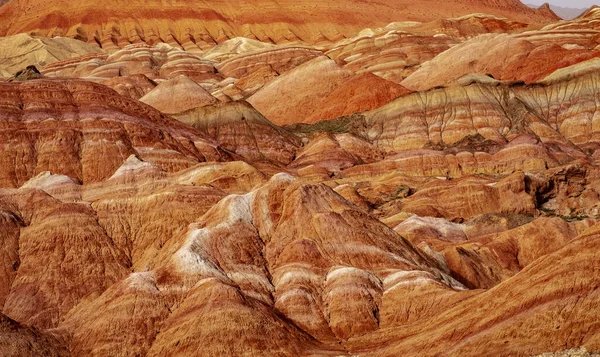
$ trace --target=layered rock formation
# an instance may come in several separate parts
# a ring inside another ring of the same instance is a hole
[[[248,99],[249,102],[275,124],[282,125],[301,122],[305,122],[309,115],[319,108],[319,103],[337,87],[352,77],[353,73],[340,67],[336,63],[325,56],[321,56],[299,66],[268,83],[258,92]],[[277,103],[273,105],[277,97]]]
[[[141,73],[132,75],[116,77],[105,81],[102,83],[112,88],[120,94],[127,97],[138,100],[154,89],[158,84]]]
[[[597,47],[598,40],[597,23],[600,12],[596,9],[591,9],[581,18],[549,25],[540,30],[511,34],[484,34],[456,46],[423,65],[401,83],[406,87],[413,90],[425,90],[448,83],[470,73],[491,74],[495,79],[533,82],[541,79],[559,69],[600,56]],[[450,64],[453,71],[446,70]]]
[[[403,22],[389,24],[383,28],[365,29],[354,36],[336,43],[327,51],[327,55],[339,62],[346,68],[359,73],[370,72],[387,79],[400,82],[413,73],[419,65],[434,58],[441,53],[469,38],[475,37],[481,34],[515,32],[522,30],[528,26],[524,23],[514,22],[507,19],[485,14],[472,14],[458,18],[443,19],[425,23]],[[473,55],[464,52],[464,56]]]
[[[437,147],[451,149],[454,145],[459,151],[461,146],[473,146],[477,140],[482,147],[476,151],[499,155],[509,149],[523,148],[527,140],[516,140],[516,135],[525,134],[533,136],[533,144],[537,141],[549,146],[542,148],[536,159],[547,157],[546,162],[556,160],[561,163],[570,158],[584,157],[582,150],[596,142],[594,116],[587,116],[588,110],[594,111],[596,99],[595,84],[599,73],[588,66],[584,66],[579,70],[563,71],[539,84],[528,86],[517,84],[503,84],[488,78],[472,77],[463,83],[433,90],[406,95],[378,109],[365,114],[368,129],[364,134],[388,151],[404,151]],[[500,151],[494,146],[508,143],[513,142]],[[548,156],[542,151],[548,151]],[[589,104],[580,106],[584,102]]]
[[[218,101],[207,91],[187,76],[180,76],[160,84],[138,100],[141,102],[147,104],[166,114],[174,114],[194,108],[214,104]]]
[[[73,77],[86,78],[97,81],[108,80],[118,77],[142,74],[153,80],[160,79],[169,79],[181,76],[187,76],[197,81],[215,79],[222,79],[216,73],[213,62],[202,59],[198,56],[161,42],[155,46],[151,46],[144,44],[129,45],[109,55],[103,54],[89,55],[53,63],[44,67],[43,72],[46,76],[59,77]]]
[[[267,160],[287,165],[292,161],[300,144],[300,139],[271,123],[247,102],[241,101],[213,105],[195,108],[177,114],[173,117],[196,128],[206,136],[215,140],[220,146],[238,154],[251,161],[258,161]]]
[[[196,131],[164,116],[159,112],[134,100],[119,95],[108,87],[80,80],[35,80],[35,81],[0,84],[0,90],[3,94],[0,103],[3,112],[0,175],[0,181],[4,187],[19,186],[35,175],[44,171],[67,175],[79,182],[93,182],[107,179],[132,153],[167,170],[178,170],[204,160],[217,160],[224,156],[216,145],[206,140]]]
[[[343,170],[358,165],[377,162],[383,158],[383,154],[369,143],[360,138],[350,134],[341,134],[333,135],[325,133],[314,138],[304,147],[298,151],[297,156],[290,167],[299,168],[299,174],[311,172],[311,169],[318,168],[324,169],[327,173],[338,173]]]
[[[598,311],[600,215],[600,142],[597,119],[600,62],[597,58],[597,10],[578,19],[540,27],[555,15],[546,6],[534,11],[515,1],[334,2],[221,3],[177,2],[114,3],[41,4],[34,0],[15,0],[0,9],[0,32],[23,31],[70,36],[103,47],[26,71],[0,88],[0,355],[30,356],[528,356],[600,350]]]
[[[341,353],[334,341],[376,329],[377,323],[369,309],[377,309],[380,297],[379,274],[387,275],[389,269],[423,270],[441,284],[459,284],[437,269],[437,265],[381,223],[358,210],[325,185],[305,185],[281,174],[250,194],[229,196],[213,206],[201,219],[198,214],[208,206],[185,209],[186,201],[213,191],[219,200],[224,193],[197,185],[209,177],[204,165],[170,176],[147,163],[131,158],[105,183],[81,186],[56,176],[39,176],[19,190],[5,190],[1,199],[22,222],[18,255],[20,264],[3,308],[8,315],[42,328],[56,327],[74,354],[115,353],[128,341],[126,353],[171,354],[196,354],[201,340],[204,354],[237,355],[251,347],[268,355],[305,353],[320,355]],[[360,311],[360,325],[347,314],[346,295],[337,293],[338,287],[348,285],[364,286],[373,296],[358,295],[353,311]],[[50,231],[49,224],[60,217],[64,224],[53,228],[53,245],[35,244],[40,229]],[[166,204],[171,207],[168,228],[137,226],[140,222],[153,222],[154,215],[164,215]],[[304,225],[307,218],[317,224],[325,218],[337,221],[324,232]],[[65,253],[79,251],[77,256],[55,255],[43,249],[65,246]],[[66,191],[79,192],[80,203],[69,203],[55,197],[67,198]],[[210,311],[211,326],[196,317],[199,310]],[[77,291],[54,288],[62,284],[81,286]],[[354,232],[355,240],[341,242],[344,232]],[[273,308],[283,312],[294,324],[275,315]],[[82,265],[90,269],[72,274],[66,272]],[[23,284],[43,271],[45,279],[35,279],[33,284]],[[134,307],[143,315],[123,313]],[[321,312],[328,306],[330,318],[326,320]],[[114,205],[120,206],[125,214],[115,214]],[[155,210],[148,210],[151,200],[158,204]],[[285,336],[283,340],[270,338],[274,333]],[[32,264],[38,259],[47,259],[44,265]],[[167,240],[158,243],[154,238],[157,234]],[[316,341],[315,336],[332,346],[328,347]],[[305,265],[314,259],[320,261],[318,265]],[[233,324],[244,315],[244,324]],[[90,315],[101,314],[89,324]],[[297,231],[297,235],[290,237],[288,231]],[[265,250],[264,256],[257,260],[259,252]],[[328,280],[323,286],[317,277]],[[162,332],[157,336],[155,330],[159,325]],[[307,305],[298,303],[308,297]],[[47,207],[43,213],[36,207]],[[191,220],[199,220],[187,228]],[[87,338],[91,332],[97,337]]]
[[[526,22],[546,23],[558,20],[555,14],[528,8],[517,0],[489,1],[430,1],[426,2],[398,1],[389,4],[371,3],[360,3],[350,0],[327,3],[319,2],[298,3],[291,1],[280,2],[275,5],[250,2],[241,2],[228,1],[211,5],[201,2],[185,2],[185,9],[177,2],[168,4],[158,1],[139,3],[133,2],[123,6],[116,2],[73,4],[64,0],[56,0],[50,4],[28,0],[17,0],[9,3],[0,10],[0,36],[26,32],[47,36],[63,35],[98,44],[109,50],[119,48],[132,43],[147,43],[166,42],[188,49],[202,49],[210,44],[219,43],[235,37],[242,36],[262,41],[279,43],[300,40],[309,42],[330,41],[352,36],[363,28],[383,26],[395,21],[428,21],[476,13],[489,13]]]
[[[18,71],[30,65],[44,66],[59,61],[94,53],[101,53],[101,48],[68,38],[59,37],[51,38],[35,37],[24,34],[17,34],[17,35],[5,37],[0,37],[0,77],[9,77],[13,75]]]
[[[305,121],[311,123],[323,120],[333,119],[358,113],[383,106],[400,96],[411,92],[403,87],[393,82],[381,78],[371,73],[366,73],[354,77],[340,85],[327,95],[315,112],[308,117]]]
[[[248,101],[275,124],[282,125],[297,123],[312,123],[322,120],[334,119],[339,117],[369,110],[384,105],[399,96],[410,92],[402,86],[369,73],[358,75],[339,66],[325,55],[311,60],[275,78],[250,97]]]
[[[598,226],[594,226],[561,249],[538,260],[519,274],[492,289],[453,305],[437,318],[395,328],[383,329],[375,336],[362,337],[351,341],[351,345],[358,347],[357,353],[376,356],[387,356],[403,354],[418,350],[423,356],[432,356],[438,353],[459,354],[465,356],[472,356],[492,354],[505,356],[512,355],[534,355],[549,350],[562,350],[583,345],[593,350],[599,349],[596,332],[589,334],[585,331],[595,331],[595,318],[592,314],[597,297],[594,287],[598,285],[595,276],[584,273],[596,266],[597,260],[593,247],[598,238]],[[522,330],[533,328],[541,332],[535,337],[523,335]],[[583,336],[581,340],[574,341],[568,337],[575,335]],[[473,311],[473,303],[484,308]],[[370,341],[377,341],[368,347],[362,347]],[[378,346],[385,345],[396,340],[382,350]],[[478,315],[477,319],[470,319],[474,315]],[[512,297],[519,296],[518,301]],[[434,342],[430,336],[436,337]]]

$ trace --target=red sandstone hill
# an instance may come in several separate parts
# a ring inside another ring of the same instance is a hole
[[[25,32],[48,36],[62,35],[98,43],[107,48],[121,47],[128,43],[161,41],[176,43],[201,44],[221,42],[238,35],[276,43],[300,40],[315,42],[326,40],[335,40],[351,36],[365,27],[383,26],[394,21],[428,21],[465,15],[473,13],[487,13],[527,23],[543,24],[558,20],[557,16],[547,9],[541,10],[528,8],[518,0],[486,1],[432,0],[421,1],[399,0],[384,2],[368,2],[356,0],[324,1],[297,1],[287,0],[270,3],[259,0],[227,0],[218,2],[190,1],[133,1],[123,2],[114,0],[75,2],[64,0],[43,1],[37,0],[15,0],[0,8],[0,36]]]
[[[581,347],[600,350],[598,317],[600,177],[597,85],[600,81],[597,59],[566,68],[534,85],[501,82],[477,75],[434,90],[360,100],[364,93],[354,89],[400,88],[370,74],[356,74],[321,56],[280,74],[258,92],[255,100],[280,91],[292,107],[274,114],[305,113],[313,93],[324,93],[323,102],[344,103],[341,113],[355,103],[377,102],[381,107],[348,118],[347,128],[334,119],[294,135],[275,125],[248,103],[237,101],[203,105],[169,116],[100,84],[78,79],[41,79],[0,85],[0,232],[0,351],[12,356],[29,355],[3,346],[26,346],[32,355],[69,356],[242,356],[436,356],[526,356]],[[311,97],[293,96],[288,84],[302,83],[293,73],[302,69],[326,75],[309,81],[300,93]],[[167,96],[173,87],[196,88],[190,79],[175,78],[160,85]],[[340,84],[332,90],[320,78],[334,79]]]

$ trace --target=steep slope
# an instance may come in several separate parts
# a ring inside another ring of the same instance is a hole
[[[320,107],[320,103],[335,89],[352,77],[353,73],[340,67],[333,61],[325,56],[321,56],[311,60],[278,77],[269,83],[247,100],[268,119],[278,125],[306,122],[309,116]]]
[[[305,121],[310,123],[347,116],[380,107],[386,104],[400,96],[410,92],[409,90],[396,83],[381,78],[371,73],[366,73],[354,77],[344,82],[327,95],[316,110]]]
[[[236,102],[224,103],[196,108],[173,115],[173,117],[184,123],[191,125],[207,136],[215,140],[220,146],[238,154],[251,161],[271,160],[286,165],[292,161],[300,144],[300,139],[271,123],[247,102],[240,101]]]
[[[215,354],[237,356],[251,351],[271,356],[318,355],[344,355],[337,341],[377,329],[382,292],[381,281],[392,273],[406,270],[425,275],[435,285],[451,291],[461,286],[440,271],[436,263],[380,222],[364,213],[323,184],[304,184],[285,174],[278,174],[248,194],[224,196],[223,192],[205,185],[216,174],[249,172],[248,165],[224,164],[214,167],[199,165],[177,174],[168,174],[131,156],[107,182],[80,186],[62,176],[41,175],[20,189],[3,190],[0,201],[22,224],[18,253],[20,264],[3,309],[9,315],[39,327],[52,328],[74,355],[86,354],[211,355]],[[64,201],[77,191],[80,195],[77,204]],[[64,247],[65,254],[51,254],[58,247]],[[53,244],[42,244],[41,240],[52,239]],[[77,285],[78,289],[60,288]]]
[[[489,74],[500,80],[515,80],[529,83],[538,81],[556,70],[600,56],[597,44],[600,38],[597,31],[600,12],[598,8],[592,8],[579,18],[569,21],[560,21],[537,30],[511,34],[483,34],[462,43],[440,54],[428,62],[422,64],[416,71],[400,83],[411,90],[425,90],[449,83],[470,73]]]
[[[197,107],[214,104],[218,101],[208,91],[189,78],[183,75],[161,83],[145,95],[138,100],[141,102],[147,104],[166,114],[173,114],[188,110]]]
[[[67,175],[79,182],[93,182],[107,179],[132,153],[167,170],[178,170],[206,160],[212,161],[225,157],[216,145],[202,138],[197,131],[163,115],[159,112],[132,99],[121,96],[108,87],[90,82],[78,80],[48,80],[44,79],[17,83],[0,83],[2,119],[0,123],[3,129],[0,133],[0,181],[3,187],[18,187],[32,177],[44,171]]]
[[[277,357],[424,356],[560,356],[600,350],[600,253],[600,104],[599,14],[594,8],[578,19],[542,26],[555,17],[548,6],[529,10],[516,0],[468,0],[292,2],[170,0],[86,2],[15,0],[0,8],[0,31],[65,35],[103,46],[102,50],[50,63],[18,82],[0,82],[0,356],[260,356]]]
[[[185,47],[203,48],[207,44],[219,43],[240,36],[276,43],[301,40],[309,42],[338,39],[352,36],[363,28],[383,26],[395,21],[427,21],[476,13],[489,13],[528,23],[547,23],[558,19],[554,14],[528,8],[517,0],[487,1],[414,1],[400,0],[389,3],[361,2],[354,0],[330,2],[313,1],[301,4],[290,0],[274,3],[267,3],[254,0],[247,1],[231,0],[210,4],[201,1],[165,3],[161,1],[119,3],[115,1],[96,3],[73,3],[66,0],[55,0],[49,4],[35,0],[15,0],[0,8],[0,36],[25,32],[48,36],[61,35],[98,43],[106,49],[115,49],[131,43],[147,42],[152,44],[161,41]]]
[[[363,337],[351,341],[351,351],[369,356],[391,356],[409,354],[417,349],[422,356],[433,356],[439,354],[470,356],[493,355],[498,356],[533,355],[554,350],[584,346],[591,350],[600,350],[597,321],[594,310],[600,296],[597,288],[599,284],[597,275],[588,273],[597,271],[600,261],[594,246],[598,243],[600,225],[595,225],[560,250],[537,260],[519,274],[499,285],[449,308],[437,318],[419,323],[379,331],[376,335]],[[537,330],[535,336],[523,331]],[[380,345],[389,345],[381,350]],[[473,306],[480,307],[474,311]]]
[[[4,249],[0,251],[0,296],[3,314],[55,336],[50,343],[77,355],[219,356],[323,356],[439,354],[521,356],[584,346],[597,349],[597,225],[581,216],[597,216],[600,172],[591,157],[570,143],[566,136],[582,146],[593,144],[593,136],[556,134],[569,126],[535,116],[539,121],[516,121],[494,141],[456,129],[456,141],[428,143],[428,150],[393,153],[384,140],[369,141],[367,135],[382,124],[362,128],[362,135],[324,133],[304,136],[306,143],[287,168],[236,162],[186,163],[180,167],[169,166],[137,149],[104,177],[88,180],[42,172],[15,189],[0,189],[0,235]],[[183,120],[197,124],[198,130],[171,120],[152,109],[100,85],[76,80],[39,80],[11,86],[85,85],[86,91],[103,94],[102,100],[91,101],[103,116],[87,119],[93,123],[117,120],[137,134],[102,137],[104,144],[128,140],[137,146],[174,143],[164,154],[175,155],[193,138],[198,145],[211,137],[243,155],[277,156],[283,149],[270,150],[268,145],[289,145],[295,137],[272,125],[245,103],[229,103],[192,109]],[[449,103],[478,98],[503,107],[492,94],[510,91],[524,103],[554,99],[549,94],[572,86],[582,102],[555,105],[569,113],[590,108],[592,86],[579,81],[594,81],[595,71],[580,67],[578,76],[556,76],[536,86],[474,85],[437,89]],[[403,238],[396,223],[413,216],[404,227],[424,222],[438,231],[427,236],[419,231]],[[423,117],[452,113],[462,112],[440,100],[427,100]],[[53,95],[53,118],[71,113]],[[381,113],[412,109],[392,103]],[[24,91],[23,87],[10,87],[25,93],[24,99],[47,95]],[[398,132],[398,142],[405,142],[413,133]],[[539,215],[565,215],[572,223],[558,217],[533,219]],[[402,162],[412,175],[403,175],[396,163]],[[491,88],[498,91],[483,97],[475,96]],[[541,114],[556,106],[539,104]],[[103,150],[92,159],[104,163]],[[413,93],[395,101],[405,101],[407,97],[432,93]],[[71,104],[82,98],[75,90]],[[368,112],[363,124],[373,123]],[[25,101],[22,111],[33,110]],[[505,108],[504,115],[519,113]],[[262,138],[253,144],[248,137]]]
[[[66,347],[59,341],[55,338],[36,329],[24,326],[0,313],[0,349],[4,357],[33,357],[37,356],[60,357],[70,356]]]
[[[562,156],[561,151],[573,157],[583,156],[581,150],[592,153],[597,144],[596,116],[584,114],[596,109],[596,87],[600,74],[597,60],[592,60],[571,68],[557,71],[555,75],[538,84],[526,85],[510,83],[500,83],[487,77],[476,77],[464,78],[464,82],[442,88],[406,95],[382,107],[365,114],[367,125],[363,133],[387,151],[406,151],[430,147],[460,145],[460,141],[468,137],[482,143],[487,140],[488,151],[496,143],[501,145],[513,139],[516,134],[532,135],[546,144],[551,144],[550,151],[559,162]],[[578,145],[580,149],[575,149],[572,144]]]
[[[13,75],[18,71],[30,65],[35,65],[39,68],[46,65],[59,61],[94,53],[100,53],[101,49],[99,47],[74,40],[69,38],[57,37],[51,39],[38,37],[33,37],[26,34],[19,34],[14,36],[0,37],[0,67],[2,72],[0,76],[5,76]]]
[[[275,124],[282,125],[297,123],[314,123],[318,121],[332,119],[377,108],[410,91],[400,85],[369,73],[357,75],[350,71],[341,67],[325,56],[321,56],[305,63],[275,78],[250,97],[247,100]]]
[[[41,191],[25,189],[19,192],[11,191],[3,193],[1,201],[16,208],[11,213],[22,221],[24,225],[21,229],[18,248],[19,266],[3,307],[3,312],[10,317],[23,323],[45,329],[55,327],[64,315],[88,295],[100,293],[127,274],[130,262],[97,222],[94,212],[88,205],[75,203],[65,203],[55,199]]]

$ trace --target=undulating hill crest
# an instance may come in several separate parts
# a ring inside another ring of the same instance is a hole
[[[0,38],[0,77],[8,77],[13,75],[18,71],[29,65],[45,66],[55,62],[90,54],[96,53],[100,53],[101,49],[96,46],[87,44],[73,39],[60,37],[51,38],[43,38],[35,37],[25,34],[17,34],[17,35]]]
[[[107,179],[130,155],[134,154],[168,171],[179,170],[201,161],[219,161],[228,157],[215,143],[204,138],[199,132],[168,117],[156,110],[135,100],[122,96],[105,86],[86,81],[67,79],[57,80],[41,79],[27,82],[0,83],[2,116],[2,132],[0,181],[3,187],[19,186],[39,173],[47,171],[68,176],[77,182],[89,183]]]
[[[313,43],[323,41],[333,41],[352,36],[363,28],[382,26],[398,21],[428,21],[461,16],[473,13],[488,13],[527,23],[545,24],[559,19],[553,13],[529,8],[517,0],[487,1],[441,1],[433,0],[419,1],[397,0],[390,2],[363,2],[354,0],[297,2],[289,0],[269,3],[258,0],[229,0],[209,4],[202,1],[166,2],[157,0],[124,2],[116,0],[97,2],[73,2],[65,0],[54,0],[50,2],[35,0],[13,0],[0,9],[0,35],[28,33],[44,36],[66,36],[97,44],[107,49],[120,48],[127,44],[144,42],[152,44],[161,41],[180,45],[187,49],[205,49],[215,44],[239,36],[275,43],[302,41]]]
[[[584,17],[568,22],[562,21],[560,26],[579,26],[569,30],[554,30],[551,25],[539,30],[525,31],[518,23],[488,15],[474,15],[442,21],[414,24],[396,23],[380,28],[366,29],[353,36],[319,48],[303,43],[274,45],[241,38],[234,38],[201,53],[186,52],[179,44],[170,45],[162,43],[152,46],[145,44],[129,45],[111,54],[94,54],[53,63],[40,68],[43,75],[51,77],[72,76],[107,84],[122,93],[137,99],[147,95],[156,96],[167,84],[160,83],[167,79],[173,84],[176,77],[184,76],[199,84],[198,90],[187,90],[185,86],[170,86],[169,92],[177,98],[188,97],[192,92],[207,92],[219,102],[247,100],[269,120],[277,124],[309,123],[346,116],[377,108],[410,91],[423,91],[455,82],[482,81],[485,75],[499,80],[532,83],[540,80],[557,70],[598,57],[600,53],[597,48],[598,36],[593,30],[599,13],[592,9]],[[158,108],[170,114],[192,108],[196,104],[181,105],[165,96],[165,104]],[[198,105],[216,103],[205,93]],[[367,85],[371,90],[362,90]]]

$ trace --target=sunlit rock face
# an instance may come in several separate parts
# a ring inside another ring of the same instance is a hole
[[[110,87],[122,95],[134,99],[138,100],[154,89],[158,84],[143,74],[135,74],[131,75],[117,77],[101,82]]]
[[[448,19],[440,19],[428,22],[401,22],[391,23],[384,27],[364,29],[354,36],[336,43],[326,52],[328,56],[342,64],[345,68],[360,73],[370,72],[382,77],[399,83],[418,69],[420,65],[466,40],[482,34],[495,33],[508,33],[522,30],[526,28],[526,24],[512,21],[506,18],[483,14],[472,14],[461,17]],[[464,57],[472,54],[463,52]]]
[[[484,34],[459,44],[428,62],[423,64],[400,83],[411,90],[424,90],[444,85],[470,73],[488,74],[499,80],[513,80],[531,83],[542,79],[555,71],[599,56],[597,24],[600,13],[596,7],[587,12],[580,18],[549,25],[541,29],[516,33]],[[448,70],[448,65],[452,65],[452,70]]]
[[[299,138],[269,122],[265,117],[248,103],[244,101],[239,101],[194,108],[172,116],[177,119],[196,128],[204,135],[214,140],[222,147],[238,154],[251,161],[269,161],[286,165],[294,159],[301,143]]]
[[[203,138],[198,132],[167,117],[155,110],[134,100],[122,96],[107,87],[82,80],[37,80],[28,82],[0,84],[2,112],[2,160],[0,175],[2,186],[18,187],[34,176],[45,171],[69,176],[79,182],[96,182],[108,178],[133,153],[169,171],[178,170],[206,160],[213,161],[225,157],[216,144]]]
[[[138,44],[129,45],[110,54],[98,54],[79,57],[55,62],[44,67],[43,72],[46,76],[63,77],[82,77],[97,81],[106,80],[124,76],[142,74],[153,80],[158,79],[169,79],[184,75],[198,81],[214,79],[222,79],[216,72],[213,62],[201,58],[197,55],[177,48],[165,43],[160,43],[156,45]]]
[[[105,3],[82,3],[74,4],[65,0],[56,0],[49,3],[27,0],[10,1],[0,11],[1,35],[29,32],[44,36],[62,35],[97,44],[108,50],[121,48],[129,44],[165,42],[190,51],[204,50],[212,45],[240,36],[256,39],[262,42],[282,43],[299,41],[312,42],[333,41],[352,36],[363,28],[386,25],[396,21],[429,21],[478,13],[488,13],[527,23],[548,23],[559,19],[555,14],[529,8],[516,0],[490,1],[452,1],[429,3],[402,0],[392,4],[364,3],[358,4],[349,0],[334,2],[309,1],[300,3],[287,0],[276,4],[228,1],[212,4],[197,1],[189,2],[176,1],[168,4],[159,1],[122,3],[117,1]]]
[[[534,140],[550,146],[545,150],[564,152],[553,156],[560,162],[563,155],[578,156],[589,147],[595,147],[598,141],[595,120],[596,96],[595,84],[598,80],[597,60],[592,60],[559,71],[540,82],[531,85],[497,82],[487,77],[473,76],[443,88],[405,95],[386,105],[365,114],[368,128],[363,133],[387,151],[399,152],[437,147],[449,149],[467,146],[479,146],[478,150],[498,155],[512,145],[500,151],[495,146],[517,141],[514,149],[529,144],[527,139],[518,139],[517,135],[535,136]],[[531,158],[544,158],[543,154]]]
[[[141,102],[147,104],[166,114],[172,114],[198,107],[214,104],[218,101],[208,91],[186,76],[179,76],[160,84],[138,100]]]
[[[59,37],[51,38],[36,37],[25,34],[18,34],[0,38],[0,77],[9,77],[13,75],[18,71],[30,65],[36,65],[40,67],[56,62],[87,55],[99,54],[103,51],[96,46],[92,45],[68,38]]]
[[[432,335],[458,324],[464,334],[471,328],[461,318],[474,299],[501,321],[547,326],[542,316],[557,313],[569,305],[573,288],[592,304],[596,301],[587,284],[596,284],[592,274],[583,274],[596,259],[592,243],[598,236],[594,220],[569,223],[560,218],[540,218],[528,224],[496,222],[496,234],[481,229],[492,222],[489,217],[460,224],[425,218],[407,220],[393,230],[324,184],[306,184],[286,174],[277,174],[267,181],[263,174],[242,163],[201,164],[178,173],[169,173],[131,156],[107,181],[81,186],[65,177],[47,174],[32,179],[20,189],[4,189],[0,200],[21,232],[11,236],[22,244],[12,251],[20,263],[6,293],[5,314],[40,329],[51,328],[60,338],[34,334],[34,347],[55,349],[55,356],[67,350],[77,354],[125,352],[129,353],[197,355],[198,350],[229,355],[258,349],[266,354],[340,355],[339,342],[352,353],[399,353],[413,347],[434,355],[439,348],[413,337],[400,344],[393,336],[406,329],[440,320]],[[522,296],[528,304],[507,303],[514,291],[529,290],[534,281],[542,292],[553,297],[549,306],[529,293]],[[458,348],[468,354],[481,353],[481,347],[461,344],[455,337],[443,337],[447,349]],[[542,343],[538,339],[525,350],[535,354],[563,337],[560,330]],[[256,188],[223,186],[225,177],[236,178],[240,183],[254,180]],[[572,310],[584,321],[595,321],[586,304]],[[482,330],[491,335],[513,330],[514,323]],[[58,244],[77,254],[70,257],[53,254]],[[36,240],[42,230],[54,240],[50,246]],[[570,335],[584,332],[579,325],[566,325]],[[72,284],[81,286],[76,292],[52,287]],[[503,345],[482,349],[511,354]],[[197,320],[197,313],[208,314],[211,324]],[[409,233],[425,224],[430,228],[416,235]],[[565,282],[554,285],[556,277],[554,271]],[[533,311],[526,314],[508,313],[503,311]],[[584,283],[572,277],[590,276]],[[276,332],[278,339],[262,337]],[[381,345],[372,346],[374,340],[385,342]],[[30,289],[38,291],[32,301]],[[46,262],[43,266],[34,263],[42,259]],[[471,192],[483,189],[472,185]]]

